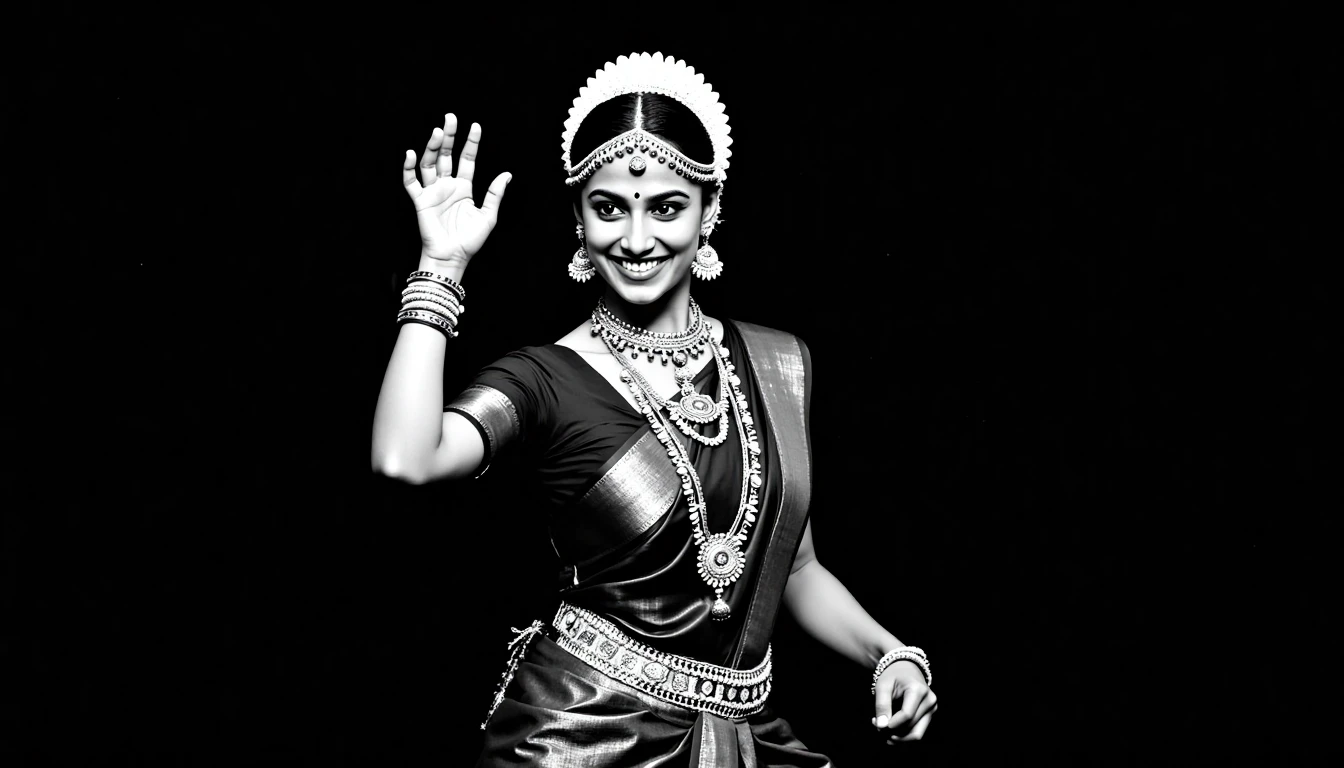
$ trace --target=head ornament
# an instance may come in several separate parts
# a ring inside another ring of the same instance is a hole
[[[641,173],[646,162],[641,158],[634,163],[635,153],[647,154],[650,160],[668,164],[678,173],[699,182],[724,182],[729,163],[731,138],[724,106],[710,85],[686,63],[658,53],[632,53],[607,64],[588,80],[573,103],[562,136],[563,161],[568,177],[565,182],[571,186],[582,183],[601,165],[628,156],[632,157],[631,171]],[[594,108],[612,98],[631,93],[656,93],[673,98],[687,107],[698,117],[710,138],[714,156],[708,165],[692,160],[642,127],[642,115],[637,115],[635,127],[607,141],[576,162],[571,157],[572,142],[579,127]]]

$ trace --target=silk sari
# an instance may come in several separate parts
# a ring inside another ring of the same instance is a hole
[[[559,562],[559,598],[601,616],[628,636],[655,649],[734,669],[747,669],[762,662],[807,516],[810,497],[809,358],[805,344],[792,335],[745,323],[726,323],[723,340],[758,432],[762,480],[758,519],[744,547],[745,572],[724,594],[732,615],[723,622],[709,618],[714,593],[698,576],[688,508],[671,461],[644,418],[576,352],[557,345],[525,348],[482,370],[472,385],[447,407],[477,424],[487,445],[486,463],[515,460],[530,469],[548,503],[547,524]],[[828,759],[807,749],[769,706],[746,718],[728,718],[669,703],[598,671],[545,636],[532,637],[488,723],[479,766],[826,766]],[[736,513],[743,480],[742,451],[734,425],[727,440],[710,449],[670,429],[687,447],[704,490],[710,531],[727,531]],[[697,391],[717,393],[719,376],[711,361],[693,380]]]

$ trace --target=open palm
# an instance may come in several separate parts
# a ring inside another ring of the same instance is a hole
[[[472,184],[481,131],[479,124],[472,123],[454,176],[453,169],[453,150],[457,124],[456,116],[448,113],[443,128],[434,130],[419,163],[420,179],[417,179],[414,151],[408,150],[403,166],[403,183],[415,206],[422,242],[422,254],[430,258],[463,266],[479,251],[496,224],[499,206],[512,174],[502,173],[493,180],[480,207],[473,203]]]

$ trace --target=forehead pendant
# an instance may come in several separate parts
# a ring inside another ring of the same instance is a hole
[[[642,153],[645,147],[640,147],[641,153],[638,154],[632,151],[628,166],[629,171],[636,176],[642,175],[646,169],[647,165]],[[642,131],[642,94],[637,94],[637,100],[635,108],[635,131]]]

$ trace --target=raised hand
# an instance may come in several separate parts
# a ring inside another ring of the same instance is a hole
[[[408,150],[403,165],[404,187],[414,203],[422,241],[422,256],[462,267],[480,250],[496,223],[499,206],[511,176],[510,172],[501,174],[492,181],[480,208],[475,206],[472,193],[472,183],[481,133],[479,124],[471,123],[455,176],[453,172],[453,152],[457,123],[455,114],[447,113],[443,129],[435,128],[419,163],[420,179],[417,178],[414,150]]]

